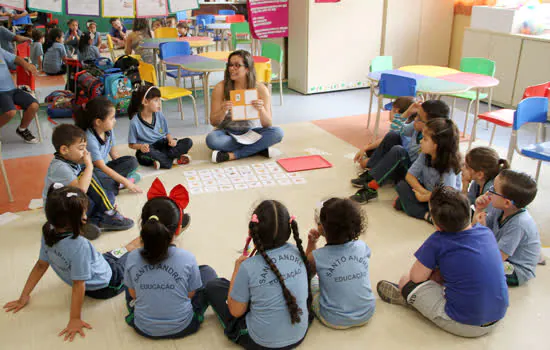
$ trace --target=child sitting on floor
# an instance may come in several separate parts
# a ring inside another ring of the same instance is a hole
[[[100,180],[106,190],[118,195],[120,188],[126,188],[132,192],[137,193],[143,192],[139,187],[135,185],[141,178],[136,171],[138,167],[138,163],[135,157],[131,156],[120,156],[114,149],[115,142],[114,127],[116,123],[115,114],[115,108],[112,102],[105,97],[97,97],[79,108],[75,113],[76,125],[83,129],[86,133],[88,143],[87,148],[91,155],[92,161],[94,165],[94,173]]]
[[[300,239],[296,220],[281,203],[273,200],[265,200],[255,209],[248,225],[248,232],[257,250],[257,254],[250,257],[244,254],[236,260],[231,282],[225,279],[217,279],[208,283],[206,289],[208,301],[221,322],[226,336],[237,344],[247,349],[259,349],[274,348],[293,349],[303,341],[307,332],[310,314],[311,296],[309,287],[310,273],[309,265]],[[287,243],[292,233],[297,246]]]
[[[509,168],[509,164],[507,160],[501,159],[496,151],[488,147],[476,147],[467,153],[462,171],[462,192],[466,194],[472,205],[474,205],[477,198],[487,192],[493,185],[495,177],[502,171]]]
[[[79,28],[79,22],[75,19],[70,19],[68,22],[68,29],[65,35],[65,44],[67,47],[68,52],[72,55],[78,50],[79,41],[82,34]]]
[[[30,57],[32,64],[34,64],[38,71],[42,71],[43,59],[43,44],[45,39],[45,35],[42,31],[34,29],[32,32],[33,41],[30,48]]]
[[[112,27],[109,33],[112,39],[115,49],[117,49],[124,48],[126,43],[127,35],[127,30],[125,26],[124,26],[119,18],[111,18],[110,21]]]
[[[78,47],[78,51],[77,55],[79,61],[83,62],[84,61],[96,60],[96,59],[101,57],[98,47],[93,45],[93,40],[88,32],[86,32],[81,35]]]
[[[69,124],[61,124],[54,129],[52,136],[52,142],[56,152],[47,172],[42,196],[45,205],[49,188],[54,183],[60,183],[65,186],[77,187],[87,194],[90,202],[87,214],[90,222],[85,228],[85,238],[94,239],[98,237],[100,232],[93,225],[104,231],[127,230],[134,226],[133,220],[123,217],[115,208],[115,194],[105,190],[99,178],[93,173],[94,167],[90,155],[86,149],[87,142],[85,132],[76,126]]]
[[[504,170],[494,179],[494,185],[482,196],[476,200],[476,210],[474,221],[486,226],[492,230],[498,243],[502,259],[505,265],[506,281],[509,286],[518,286],[535,277],[535,269],[541,253],[541,245],[539,233],[535,222],[526,208],[535,198],[537,193],[537,185],[534,179],[527,174],[509,170]]]
[[[318,273],[312,280],[311,285],[313,301],[312,310],[320,321],[326,326],[337,329],[343,329],[365,325],[373,316],[375,309],[375,299],[372,292],[369,274],[369,262],[372,250],[359,237],[365,227],[364,219],[360,209],[353,201],[346,199],[333,198],[323,202],[318,218],[316,215],[317,228],[310,230],[306,254],[313,274]],[[327,244],[323,247],[317,249],[317,241],[320,236],[325,236]]]
[[[123,248],[119,248],[101,255],[88,240],[80,236],[83,230],[83,225],[87,222],[86,213],[89,199],[83,191],[75,187],[65,187],[60,184],[54,184],[50,188],[45,208],[47,221],[42,228],[43,233],[39,257],[29,276],[19,299],[5,304],[3,308],[7,311],[17,312],[27,305],[31,293],[51,265],[54,271],[62,281],[72,287],[71,305],[69,322],[59,335],[72,342],[77,333],[84,337],[84,328],[92,329],[90,325],[82,320],[81,313],[85,295],[95,299],[109,299],[124,291],[123,276],[125,263],[129,252],[139,247],[140,242],[138,237]]]
[[[97,24],[94,20],[90,20],[86,23],[89,34],[92,39],[92,45],[96,47],[101,50],[107,47],[107,45],[102,42],[101,33],[97,32]]]
[[[187,154],[192,146],[192,141],[189,137],[177,140],[170,135],[166,119],[161,110],[161,94],[159,89],[151,84],[147,83],[138,87],[133,93],[130,105],[128,110],[131,120],[129,130],[128,139],[129,147],[136,150],[136,156],[138,163],[144,166],[153,166],[157,170],[161,168],[170,169],[174,163],[181,164],[189,164],[191,157]]]
[[[63,33],[60,28],[52,28],[48,33],[46,42],[44,46],[44,53],[43,69],[46,74],[51,75],[61,75],[65,74],[66,70],[66,66],[64,62],[64,58],[67,57],[67,52],[64,44]]]
[[[390,127],[390,131],[401,132],[405,124],[410,122],[412,120],[407,120],[415,117],[412,115],[404,115],[404,114],[414,102],[414,98],[410,97],[398,97],[392,104],[392,109],[390,112],[389,117],[391,122]],[[369,159],[373,154],[376,149],[381,143],[383,139],[370,143],[362,149],[358,151],[354,158],[354,162],[359,163],[360,167],[364,169],[367,167],[367,163]]]
[[[419,102],[412,104],[401,117],[409,119],[416,115],[414,121],[405,125],[400,133],[391,131],[386,134],[367,164],[367,170],[356,179],[351,180],[352,186],[360,188],[351,199],[361,204],[364,204],[378,197],[378,188],[386,182],[391,181],[396,183],[404,179],[409,168],[417,159],[420,151],[420,143],[423,137],[422,132],[425,124],[432,119],[443,118],[448,118],[449,114],[449,108],[444,102],[437,100],[430,100],[423,103]]]
[[[183,212],[189,201],[187,190],[180,184],[170,191],[169,198],[163,185],[157,177],[148,193],[148,202],[144,205],[141,215],[141,239],[144,247],[129,254],[126,266],[124,282],[127,287],[127,302],[130,313],[126,318],[127,323],[135,329],[138,334],[153,339],[168,339],[182,338],[197,332],[204,318],[204,313],[208,307],[205,292],[206,283],[217,278],[216,272],[207,265],[198,265],[195,256],[191,253],[175,246],[174,241],[189,224],[189,215]],[[174,279],[164,279],[166,273],[154,267],[161,265],[169,269]],[[160,278],[165,281],[162,289],[151,289],[158,283]]]
[[[459,191],[450,187],[441,186],[434,189],[429,202],[430,211],[436,230],[415,253],[416,260],[408,273],[400,278],[399,285],[386,281],[380,281],[377,286],[378,293],[383,301],[393,304],[411,306],[436,325],[449,333],[464,337],[478,337],[491,332],[505,315],[508,305],[508,294],[498,247],[494,237],[490,230],[481,225],[471,226],[470,221],[470,206],[467,197]]]
[[[429,121],[424,128],[421,143],[421,153],[408,171],[405,180],[401,180],[396,187],[398,197],[395,202],[396,210],[402,210],[410,216],[432,222],[428,208],[428,203],[431,193],[437,185],[445,185],[460,190],[462,184],[460,171],[461,167],[461,156],[459,150],[459,135],[458,128],[451,119],[438,118]]]

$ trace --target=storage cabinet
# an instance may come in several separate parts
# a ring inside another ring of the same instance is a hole
[[[483,57],[496,61],[496,72],[495,76],[501,83],[493,89],[493,103],[500,106],[507,107],[516,106],[521,99],[526,87],[543,83],[550,80],[550,39],[534,37],[523,35],[492,32],[480,29],[465,28],[462,57]]]

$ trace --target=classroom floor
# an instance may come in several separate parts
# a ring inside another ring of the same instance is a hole
[[[368,89],[304,97],[293,92],[285,93],[285,106],[279,107],[276,91],[274,95],[274,116],[285,132],[285,139],[276,148],[286,157],[322,152],[333,168],[303,173],[306,183],[261,188],[253,190],[210,193],[192,195],[188,211],[192,217],[191,227],[178,241],[178,245],[194,253],[199,263],[213,266],[220,276],[229,277],[247,232],[247,223],[254,205],[264,199],[280,199],[297,218],[303,237],[313,224],[313,209],[319,200],[332,196],[349,196],[355,192],[348,182],[358,172],[349,157],[357,151],[355,146],[370,135],[363,127],[368,106]],[[537,267],[537,278],[524,286],[510,290],[510,307],[506,316],[492,334],[479,339],[463,339],[446,333],[436,328],[411,309],[386,304],[377,298],[377,310],[371,322],[364,327],[345,331],[334,331],[314,322],[301,348],[306,349],[358,348],[389,349],[550,349],[545,333],[550,320],[548,290],[550,286],[550,265]],[[209,310],[200,331],[195,335],[181,340],[151,341],[139,336],[123,322],[126,312],[123,296],[106,301],[84,300],[83,317],[94,329],[86,332],[86,339],[76,339],[74,345],[63,344],[57,333],[66,325],[70,302],[70,289],[50,270],[33,293],[30,304],[17,314],[7,314],[0,317],[0,349],[46,349],[76,346],[82,349],[118,348],[125,349],[207,349],[237,348],[226,339],[215,315]],[[379,199],[363,207],[368,219],[368,228],[362,238],[373,251],[370,267],[372,287],[381,279],[397,280],[411,265],[414,251],[434,229],[426,223],[408,217],[390,208],[396,194],[390,185],[381,189]],[[41,210],[19,212],[15,220],[0,226],[0,266],[0,280],[9,281],[0,293],[0,303],[17,298],[38,255],[43,214]],[[220,168],[268,162],[265,158],[255,157],[225,164],[211,165],[203,134],[210,128],[205,126],[194,129],[190,112],[186,116],[183,127],[176,121],[179,117],[174,105],[165,106],[175,136],[191,135],[195,144],[191,152],[194,161],[191,165],[158,172],[143,169],[141,187],[146,190],[157,175],[163,180],[168,190],[185,179],[182,171]],[[18,163],[25,155],[47,157],[51,152],[48,140],[39,146],[24,145],[12,136],[16,124],[12,123],[2,130],[4,157],[14,162],[15,170],[9,178],[17,177]],[[546,209],[550,187],[549,167],[544,166],[539,184],[539,194],[529,209],[539,225],[544,245],[550,245],[550,222]],[[139,234],[135,227],[129,231],[105,234],[93,243],[99,251],[105,251],[124,245]],[[145,194],[120,193],[117,204],[124,214],[136,220],[146,198]],[[535,162],[515,156],[513,167],[531,173],[535,172]],[[505,157],[507,146],[506,130],[498,130],[496,145],[501,155]],[[116,128],[119,144],[126,142],[127,119],[120,119]],[[41,163],[27,159],[29,172]],[[126,146],[119,147],[121,154],[130,154]],[[481,137],[488,138],[488,132],[481,127]],[[457,115],[456,120],[460,126],[463,112]],[[461,147],[464,151],[467,143],[462,141]],[[527,132],[526,138],[532,137],[532,132]]]

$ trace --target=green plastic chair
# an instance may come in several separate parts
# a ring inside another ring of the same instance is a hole
[[[496,65],[494,61],[485,58],[471,57],[465,57],[461,59],[460,66],[460,72],[480,74],[493,77],[494,77],[496,69]],[[471,107],[476,99],[476,91],[471,91],[450,95],[453,99],[451,114],[451,119],[453,119],[455,106],[457,98],[465,99],[469,101],[464,124],[463,135],[465,135]],[[492,89],[490,89],[489,93],[480,93],[478,98],[483,99],[489,97],[489,112],[491,111],[492,93]]]
[[[238,44],[250,44],[252,47],[252,37],[250,31],[249,23],[247,22],[242,22],[238,23],[231,23],[231,27],[230,27],[232,38],[231,37],[232,43],[232,50],[236,50]],[[238,40],[237,38],[237,34],[241,34],[243,33],[247,33],[249,38],[250,39],[244,40]]]
[[[376,56],[371,62],[369,68],[370,72],[375,72],[387,70],[393,70],[393,60],[392,56]],[[370,96],[369,111],[367,124],[367,128],[370,128],[370,123],[372,110],[373,98],[374,96],[378,96],[378,91],[372,90],[378,87],[377,83],[371,82],[370,85],[371,92]],[[388,98],[392,99],[395,97],[389,96],[384,96],[384,98]]]
[[[261,56],[266,57],[274,61],[278,62],[279,66],[279,73],[272,73],[271,78],[279,80],[279,85],[280,105],[283,105],[283,71],[284,67],[283,62],[283,56],[284,56],[282,48],[277,44],[273,42],[267,41],[261,43]],[[270,81],[269,85],[270,93],[272,92],[272,84]]]
[[[386,70],[392,70],[393,68],[393,60],[392,56],[376,56],[371,62],[370,68],[370,72],[376,72]]]

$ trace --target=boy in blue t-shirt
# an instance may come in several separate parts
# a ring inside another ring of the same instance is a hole
[[[504,316],[508,306],[508,290],[498,246],[494,236],[489,229],[481,225],[471,225],[470,220],[471,212],[468,198],[458,190],[451,187],[440,186],[433,191],[429,203],[431,216],[437,231],[432,234],[415,253],[416,260],[409,272],[400,279],[399,285],[386,281],[380,281],[377,286],[377,291],[383,301],[393,304],[410,305],[439,327],[448,332],[463,337],[479,337],[492,331]]]
[[[111,18],[110,22],[112,26],[109,33],[112,39],[115,48],[124,48],[126,43],[127,33],[126,35],[127,30],[119,18]]]
[[[40,141],[27,129],[38,111],[39,105],[36,99],[31,95],[23,90],[16,88],[9,69],[15,69],[16,64],[23,67],[25,71],[37,76],[37,70],[35,66],[29,63],[22,58],[0,48],[0,80],[2,83],[0,87],[0,128],[6,124],[16,115],[17,111],[16,106],[24,110],[23,117],[21,121],[20,126],[16,129],[16,133],[27,143],[35,144]]]
[[[60,183],[65,186],[77,187],[87,194],[89,201],[87,214],[90,222],[104,231],[114,231],[130,229],[134,224],[133,220],[123,217],[115,208],[115,194],[105,190],[100,178],[95,175],[91,156],[86,149],[87,141],[86,135],[83,130],[74,125],[68,124],[61,124],[54,129],[52,136],[52,142],[56,151],[48,169],[43,190],[43,199],[45,204],[50,186],[54,183]],[[86,238],[95,240],[99,235],[99,230],[90,224],[87,230]]]
[[[535,269],[541,253],[541,245],[539,233],[536,224],[525,207],[535,199],[537,192],[537,184],[533,178],[526,174],[507,169],[502,171],[495,179],[494,184],[485,195],[479,197],[476,201],[476,210],[474,221],[486,226],[492,230],[496,238],[505,268],[506,278],[508,286],[515,286],[522,285],[530,279],[535,277]]]

